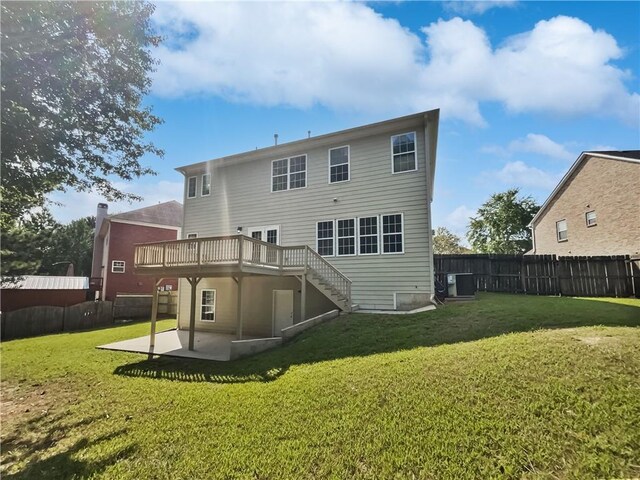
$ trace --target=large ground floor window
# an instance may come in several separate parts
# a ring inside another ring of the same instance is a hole
[[[215,313],[216,293],[216,289],[202,289],[201,294],[201,321],[215,322]]]

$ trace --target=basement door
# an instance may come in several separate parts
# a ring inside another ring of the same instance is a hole
[[[273,290],[273,336],[281,336],[281,329],[293,325],[293,290]]]

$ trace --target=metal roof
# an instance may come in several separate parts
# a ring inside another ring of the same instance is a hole
[[[5,279],[3,282],[3,288],[12,289],[35,290],[85,290],[89,289],[89,277],[57,276],[23,276],[14,283],[10,283]]]

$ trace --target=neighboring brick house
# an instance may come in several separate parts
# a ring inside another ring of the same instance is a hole
[[[583,152],[557,186],[530,223],[533,237],[533,248],[528,254],[585,255],[612,255],[623,254],[640,255],[640,150]]]
[[[180,239],[183,213],[182,205],[176,200],[152,206],[114,215],[107,215],[108,205],[100,203],[97,209],[92,269],[92,283],[96,283],[95,279],[101,278],[100,297],[105,300],[114,300],[117,294],[150,294],[153,290],[153,278],[137,276],[133,272],[135,244]],[[177,290],[177,279],[166,279],[160,286],[167,290]]]

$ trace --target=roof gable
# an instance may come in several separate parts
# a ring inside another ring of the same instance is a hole
[[[530,227],[535,225],[543,215],[563,189],[570,181],[573,176],[586,161],[591,157],[596,157],[616,161],[624,161],[640,163],[640,150],[628,150],[624,151],[591,151],[583,152],[573,164],[557,185],[538,211],[529,224]]]

